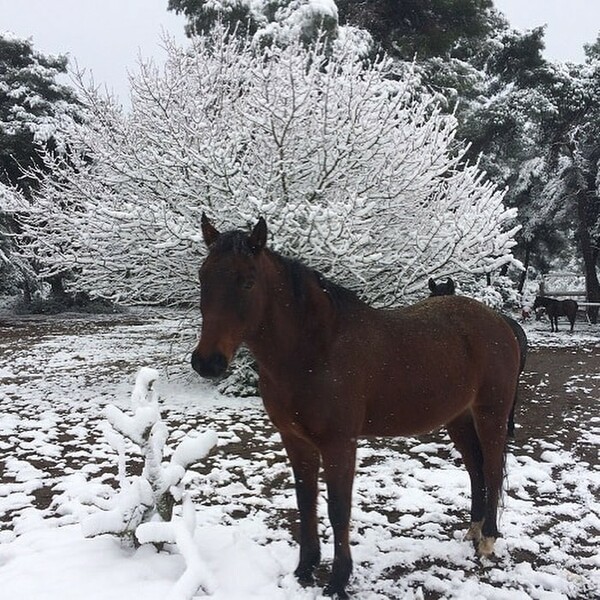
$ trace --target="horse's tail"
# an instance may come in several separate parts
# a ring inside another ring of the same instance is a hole
[[[507,436],[514,439],[515,425],[515,414],[518,398],[519,378],[524,368],[527,349],[527,342],[526,337],[524,345],[522,343],[522,338],[517,337],[521,359],[520,360],[519,372],[517,378],[513,400],[507,423]]]
[[[518,379],[524,369],[526,360],[528,345],[527,337],[522,327],[515,320],[508,316],[503,314],[502,316],[511,328],[518,343],[519,351],[519,369],[512,406],[508,417],[507,432],[509,437],[514,438],[515,422],[515,413],[518,397]]]
[[[518,381],[517,386],[515,390],[514,398],[512,406],[509,414],[507,428],[507,434],[509,438],[514,438],[515,424],[515,412],[518,396]]]

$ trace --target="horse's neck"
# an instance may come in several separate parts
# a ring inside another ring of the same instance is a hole
[[[325,351],[332,338],[336,325],[336,312],[329,297],[319,286],[316,280],[305,283],[305,297],[301,301],[296,297],[284,265],[273,255],[267,255],[268,264],[267,275],[267,298],[262,320],[254,335],[247,340],[247,344],[261,367],[271,371],[283,371],[296,366],[299,362],[308,363],[316,359],[315,354]]]

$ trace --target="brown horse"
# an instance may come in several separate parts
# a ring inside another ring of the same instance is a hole
[[[497,507],[503,479],[507,423],[516,388],[519,364],[519,349],[511,329],[499,315],[472,299],[454,296],[432,298],[400,310],[375,310],[351,292],[297,261],[286,258],[266,248],[267,228],[262,217],[249,235],[238,230],[219,233],[204,215],[201,228],[210,252],[200,268],[202,326],[201,337],[191,359],[193,368],[205,378],[222,375],[241,343],[246,343],[258,363],[260,390],[267,413],[279,431],[293,469],[300,520],[300,559],[295,573],[301,583],[309,583],[320,560],[317,513],[318,473],[322,463],[328,494],[328,512],[334,535],[334,560],[326,594],[347,597],[345,590],[352,570],[349,529],[357,440],[361,436],[394,436],[424,433],[445,426],[462,456],[471,480],[471,524],[466,537],[477,541],[480,555],[491,554],[497,535]]]

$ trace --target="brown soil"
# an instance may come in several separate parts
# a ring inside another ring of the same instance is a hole
[[[551,440],[562,448],[573,451],[577,456],[593,465],[598,463],[597,448],[583,436],[600,417],[600,354],[597,349],[588,346],[555,348],[541,347],[533,348],[529,352],[525,369],[521,377],[516,418],[517,428],[513,444],[520,446],[529,439]]]

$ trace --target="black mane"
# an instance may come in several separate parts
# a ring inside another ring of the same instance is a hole
[[[328,279],[320,272],[307,266],[299,260],[286,257],[270,249],[270,254],[275,257],[282,264],[293,291],[293,297],[301,306],[308,296],[309,285],[315,282],[326,293],[337,310],[342,310],[346,307],[361,302],[356,293],[349,289]],[[211,253],[219,254],[232,253],[250,257],[253,253],[249,241],[249,237],[246,232],[239,230],[232,230],[220,234],[210,248]]]
[[[298,302],[303,304],[308,296],[307,291],[311,283],[316,282],[320,289],[328,295],[332,303],[337,310],[342,310],[361,301],[355,292],[326,278],[323,274],[318,271],[307,266],[299,260],[286,257],[276,252],[271,251],[271,254],[275,256],[284,267],[287,276],[291,283],[294,299]]]

